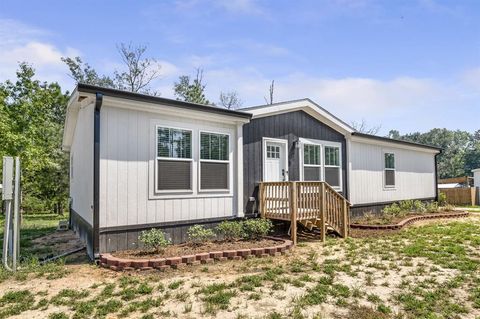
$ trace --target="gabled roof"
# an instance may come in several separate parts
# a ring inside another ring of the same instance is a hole
[[[308,98],[300,99],[270,104],[244,108],[240,109],[243,111],[252,113],[253,118],[263,117],[297,111],[303,111],[315,118],[319,121],[326,124],[346,136],[355,136],[363,139],[374,140],[385,143],[401,145],[408,147],[413,147],[419,149],[425,149],[432,150],[435,152],[440,152],[441,148],[430,145],[423,144],[407,141],[388,138],[359,132],[349,125],[319,105]]]
[[[253,118],[259,117],[270,116],[272,115],[286,113],[294,111],[301,110],[305,112],[320,121],[328,125],[344,134],[355,132],[355,129],[319,105],[308,98],[293,100],[265,105],[243,108],[240,110],[252,113]]]

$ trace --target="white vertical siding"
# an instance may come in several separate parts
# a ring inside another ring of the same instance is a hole
[[[376,203],[410,199],[431,198],[435,197],[435,166],[434,153],[396,147],[392,142],[389,146],[383,146],[360,142],[356,141],[352,141],[350,145],[350,153],[349,162],[350,200],[353,205]],[[395,179],[395,188],[384,188],[384,152],[393,152],[395,155],[395,164],[396,168]]]
[[[72,199],[72,209],[76,212],[91,225],[93,224],[93,137],[93,127],[94,121],[93,117],[94,105],[91,104],[79,110],[78,119],[75,129],[72,145],[70,151],[70,155],[72,162],[71,173],[74,176],[70,176],[70,196]]]
[[[100,227],[126,226],[130,225],[192,220],[199,219],[236,216],[239,206],[234,195],[237,184],[237,126],[233,124],[211,122],[201,119],[196,120],[147,112],[111,107],[105,104],[102,108],[101,119],[101,162]],[[173,195],[159,194],[154,191],[154,165],[156,137],[155,132],[155,125],[162,125],[192,129],[193,133],[192,140],[193,152],[193,192],[188,194],[177,194]],[[221,193],[204,193],[198,192],[198,171],[196,167],[198,163],[198,138],[199,130],[205,130],[230,134],[230,191]]]

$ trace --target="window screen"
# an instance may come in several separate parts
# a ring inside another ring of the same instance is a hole
[[[385,185],[388,186],[395,186],[395,170],[385,170]]]
[[[192,189],[191,184],[191,161],[165,160],[158,160],[158,190],[188,190]]]
[[[221,160],[225,161],[229,159],[229,139],[228,135],[222,134],[206,133],[202,132],[200,135],[200,149],[201,159],[214,160]]]
[[[304,180],[307,181],[319,181],[320,179],[320,167],[310,166],[305,166],[304,169]]]
[[[212,162],[201,162],[201,190],[209,190],[220,189],[218,190],[228,189],[228,171],[229,165],[228,163]]]
[[[393,153],[385,153],[385,168],[390,169],[395,169],[395,158]]]
[[[333,187],[339,187],[340,185],[340,168],[338,167],[325,167],[325,181],[330,185]]]

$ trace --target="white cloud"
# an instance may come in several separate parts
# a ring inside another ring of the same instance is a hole
[[[395,128],[407,132],[415,130],[427,130],[434,127],[448,127],[453,129],[460,128],[474,131],[475,124],[468,119],[477,112],[480,95],[480,90],[473,94],[464,94],[470,92],[460,79],[454,79],[452,84],[434,79],[403,76],[387,79],[379,79],[363,77],[328,78],[312,76],[300,73],[295,73],[275,78],[274,101],[283,101],[304,98],[309,98],[347,122],[356,121],[363,118],[371,125],[382,125],[382,134],[386,134],[389,129]],[[207,71],[205,77],[207,84],[207,97],[216,102],[220,91],[236,90],[244,102],[244,107],[249,106],[264,104],[264,98],[267,94],[271,79],[254,68],[246,68],[240,69],[226,68]],[[480,72],[475,70],[472,74],[472,82],[479,84]]]
[[[46,38],[51,34],[44,30],[27,25],[14,20],[0,19],[0,80],[14,79],[19,62],[26,62],[32,65],[37,71],[37,78],[46,81],[56,81],[65,86],[69,87],[73,85],[73,81],[67,76],[68,69],[61,60],[61,56],[75,56],[80,55],[79,51],[71,47],[60,48],[50,43]]]
[[[478,68],[473,68],[469,70],[465,71],[462,78],[465,83],[479,94],[480,94],[480,67],[476,67]]]

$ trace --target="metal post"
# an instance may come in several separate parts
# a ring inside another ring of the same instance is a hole
[[[14,204],[13,227],[13,251],[12,258],[13,256],[13,261],[12,268],[15,272],[17,268],[17,262],[19,254],[19,233],[20,229],[19,224],[20,220],[19,216],[20,212],[20,179],[21,175],[20,168],[20,161],[19,157],[15,157],[15,177],[14,200]]]

